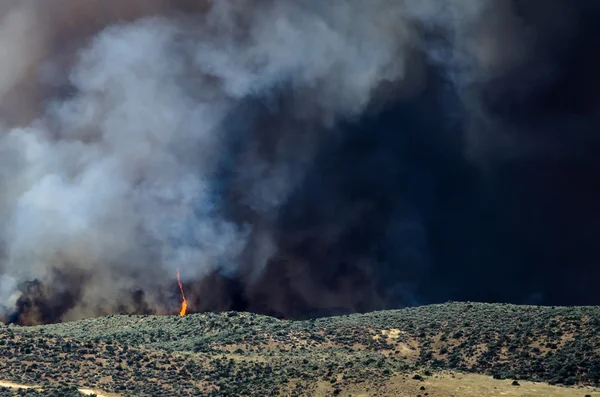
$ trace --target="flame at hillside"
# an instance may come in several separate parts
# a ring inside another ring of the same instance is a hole
[[[184,316],[186,314],[187,310],[187,300],[186,300],[182,284],[181,282],[179,269],[177,269],[177,278],[178,284],[181,294],[182,299],[180,312],[179,313],[180,316]]]

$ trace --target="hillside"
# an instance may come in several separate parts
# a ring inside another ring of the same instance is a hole
[[[593,388],[600,385],[600,307],[555,308],[467,303],[448,304],[303,321],[287,321],[245,313],[208,313],[183,316],[113,316],[38,327],[0,326],[0,380],[30,385],[61,387],[85,387],[121,396],[252,395],[378,395],[447,396],[460,385],[471,385],[456,395],[483,395],[466,393],[481,387],[497,390],[506,386],[521,393],[528,387],[544,395],[600,396]],[[587,389],[557,387],[544,391],[544,385],[526,381],[582,387]],[[0,396],[9,395],[17,391],[0,389]],[[42,393],[31,389],[22,393]],[[511,384],[517,378],[520,386]]]

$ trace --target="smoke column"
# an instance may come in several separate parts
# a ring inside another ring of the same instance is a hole
[[[421,0],[344,0],[329,2],[306,0],[129,0],[12,0],[0,5],[0,175],[0,318],[25,324],[62,321],[114,313],[175,314],[178,310],[177,268],[181,270],[190,311],[235,309],[295,317],[390,308],[456,299],[558,304],[600,303],[600,297],[584,286],[599,282],[597,239],[600,223],[597,182],[597,87],[593,21],[600,7],[591,1]]]

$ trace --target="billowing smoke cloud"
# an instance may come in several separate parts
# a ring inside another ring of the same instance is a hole
[[[557,56],[576,38],[578,16],[594,10],[592,4],[579,15],[563,1],[525,4],[500,0],[311,1],[239,0],[200,1],[168,0],[119,1],[13,0],[0,6],[0,48],[5,55],[0,70],[0,310],[24,323],[58,321],[118,312],[175,313],[178,291],[172,287],[179,267],[193,310],[243,309],[288,316],[377,309],[453,298],[477,298],[477,291],[493,291],[481,298],[517,300],[545,294],[543,282],[523,280],[522,292],[494,295],[495,288],[483,284],[467,290],[451,280],[452,271],[479,281],[489,279],[485,266],[500,268],[500,257],[518,266],[547,256],[515,249],[517,244],[540,244],[506,236],[520,208],[500,204],[498,173],[517,159],[554,155],[563,148],[552,135],[526,132],[555,126],[518,121],[519,109],[510,106],[556,80]],[[519,279],[523,274],[514,273],[501,280]]]

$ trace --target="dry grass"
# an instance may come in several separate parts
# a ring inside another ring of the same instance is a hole
[[[485,375],[445,372],[421,381],[412,379],[409,375],[393,376],[386,384],[379,388],[353,387],[343,391],[338,396],[343,397],[371,397],[376,393],[381,396],[414,397],[420,395],[430,397],[568,397],[583,397],[587,395],[594,397],[600,397],[600,390],[589,387],[579,387],[581,388],[553,386],[543,383],[519,381],[520,386],[513,386],[510,380],[497,380]]]

